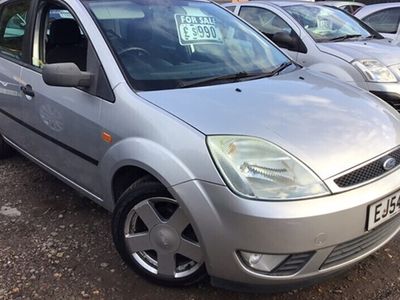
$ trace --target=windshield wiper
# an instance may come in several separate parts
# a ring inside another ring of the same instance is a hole
[[[368,36],[367,35],[366,39],[380,39],[382,38],[378,35],[376,34],[372,34]]]
[[[240,72],[232,74],[217,76],[206,78],[180,82],[177,87],[181,88],[192,87],[215,83],[216,82],[233,80],[231,81],[236,82],[242,79],[249,79],[251,80],[274,76],[278,74],[292,64],[292,62],[285,62],[276,69],[271,72],[256,73]]]
[[[348,39],[359,37],[363,36],[360,34],[347,34],[349,35],[345,35],[337,37],[330,39],[326,40],[329,41],[342,41]]]
[[[293,64],[291,61],[287,61],[287,62],[282,63],[280,66],[271,72],[267,73],[265,73],[265,77],[271,77],[277,75],[281,74],[279,73],[281,72]]]
[[[252,74],[245,72],[240,72],[233,74],[223,75],[205,78],[188,81],[180,82],[177,86],[181,88],[199,86],[206,84],[222,81],[229,80],[237,81],[243,78],[246,78],[252,76]]]

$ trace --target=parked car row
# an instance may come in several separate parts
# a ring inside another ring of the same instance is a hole
[[[296,62],[311,69],[331,76],[371,92],[384,100],[396,108],[400,109],[400,86],[398,82],[400,78],[400,48],[361,21],[339,9],[308,2],[282,1],[251,1],[253,2],[233,3],[224,6],[251,24],[279,46]]]
[[[341,272],[380,248],[400,230],[400,114],[391,106],[369,92],[373,92],[395,107],[398,99],[400,51],[370,27],[338,9],[299,2],[255,2],[227,4],[229,11],[210,1],[186,0],[7,0],[0,2],[0,158],[5,158],[15,149],[100,205],[113,212],[112,233],[115,245],[121,256],[130,267],[146,278],[160,284],[178,286],[193,284],[209,276],[213,285],[239,290],[273,290],[310,284]],[[10,31],[21,16],[18,31]]]

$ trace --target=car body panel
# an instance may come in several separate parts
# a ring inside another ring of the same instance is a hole
[[[337,271],[343,265],[321,270],[320,267],[337,244],[362,236],[368,233],[365,228],[368,206],[382,198],[381,190],[395,192],[399,189],[396,179],[400,175],[398,171],[377,182],[345,193],[303,201],[271,202],[253,201],[245,200],[233,194],[225,187],[199,181],[186,182],[175,187],[172,192],[179,199],[187,199],[190,194],[190,200],[185,202],[186,210],[195,221],[196,226],[196,232],[205,245],[220,245],[216,247],[206,247],[205,252],[208,258],[207,269],[213,276],[231,281],[258,285],[268,283],[269,287],[290,281],[294,283],[298,280],[310,278],[316,279],[323,274],[327,274]],[[285,253],[302,253],[312,250],[317,250],[313,257],[303,269],[294,276],[270,276],[247,269],[231,249],[246,250],[251,252],[276,254]],[[378,248],[375,247],[360,257],[347,261],[347,265],[352,265]],[[399,228],[378,244],[383,245],[398,232]],[[217,199],[225,199],[222,201],[215,201],[205,195],[215,195]],[[192,212],[205,211],[205,215],[197,215]],[[220,243],[222,230],[224,234],[224,243]],[[351,201],[347,198],[346,194],[350,196]],[[220,261],[224,262],[222,267]],[[236,238],[241,235],[241,239]]]
[[[170,187],[180,183],[196,179],[213,182],[224,186],[224,182],[220,177],[210,156],[205,147],[205,135],[171,114],[164,109],[153,104],[135,94],[126,83],[119,85],[114,91],[116,96],[118,105],[107,102],[103,102],[101,117],[102,122],[107,125],[107,130],[113,137],[113,144],[104,155],[99,163],[100,172],[103,176],[103,186],[105,190],[105,198],[107,207],[111,209],[115,206],[112,184],[113,176],[119,169],[125,166],[134,166],[146,170],[166,186]],[[121,119],[126,122],[115,121]],[[193,157],[198,157],[194,161]]]
[[[7,128],[8,134],[10,138],[14,139],[21,137],[22,129],[18,124],[16,119],[20,119],[22,117],[21,100],[21,76],[20,78],[21,70],[21,66],[12,62],[7,59],[0,57],[0,110],[3,114],[5,112],[15,117],[14,119],[8,118],[0,118],[0,132],[4,131],[4,128]]]
[[[28,149],[31,154],[41,161],[45,161],[52,168],[70,178],[74,178],[75,182],[99,197],[103,198],[97,167],[98,162],[103,155],[108,145],[101,143],[100,134],[103,127],[99,117],[102,100],[76,88],[56,87],[50,87],[44,83],[41,73],[23,68],[21,76],[22,80],[32,86],[35,93],[34,97],[22,95],[22,106],[24,113],[22,120],[26,125],[35,128],[35,132],[27,129],[25,133],[26,138],[23,144],[18,145],[24,149]],[[75,132],[79,132],[79,136],[75,136]]]
[[[197,88],[195,94],[189,89],[172,90],[168,92],[140,92],[141,96],[170,112],[193,126],[207,135],[220,134],[238,134],[261,137],[269,141],[274,142],[294,155],[311,167],[321,178],[325,179],[344,171],[351,165],[356,165],[381,153],[386,149],[393,148],[400,143],[400,128],[395,125],[400,117],[391,107],[382,105],[382,101],[361,90],[346,89],[346,85],[327,78],[321,79],[319,73],[311,74],[307,71],[297,71],[274,78],[251,81],[239,83]],[[367,120],[364,116],[374,111],[376,118]],[[360,111],[360,101],[366,101],[362,111]],[[326,161],[337,161],[335,165],[327,165]],[[357,152],[357,156],[347,154]],[[329,131],[320,129],[329,127]],[[283,93],[276,93],[276,91],[286,91]],[[289,91],[286,86],[292,87]],[[324,153],[323,157],[318,154]]]

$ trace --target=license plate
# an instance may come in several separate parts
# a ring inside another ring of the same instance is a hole
[[[368,207],[368,219],[367,230],[370,230],[374,228],[388,220],[400,212],[400,191],[379,201],[373,204]]]

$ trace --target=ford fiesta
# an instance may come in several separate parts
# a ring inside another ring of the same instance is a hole
[[[88,197],[113,212],[112,233],[116,247],[126,263],[146,278],[165,285],[186,285],[201,281],[208,273],[214,285],[238,289],[254,286],[267,289],[311,283],[344,270],[388,242],[399,231],[400,116],[393,108],[367,92],[299,67],[259,33],[224,9],[208,1],[155,0],[91,1],[14,0],[0,2],[0,154],[4,159],[13,147]]]

